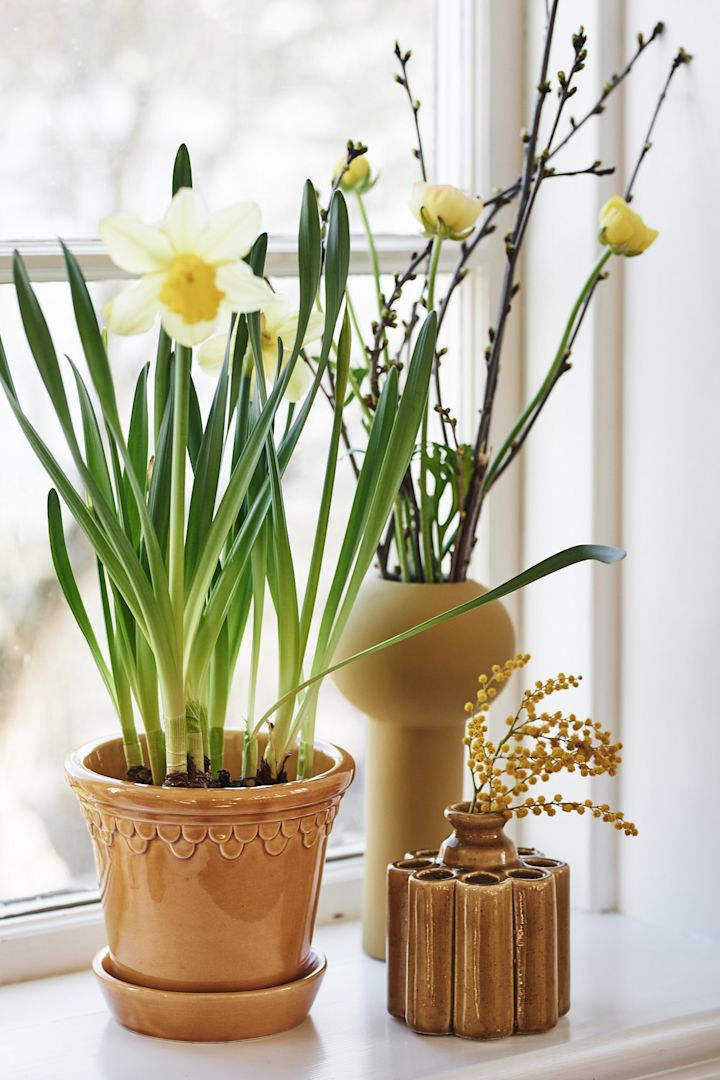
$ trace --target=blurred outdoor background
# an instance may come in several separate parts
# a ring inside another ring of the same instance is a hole
[[[382,196],[369,203],[373,226],[387,232],[418,234],[406,202],[416,174],[407,104],[395,83],[394,39],[416,51],[415,91],[426,104],[426,138],[432,140],[432,0],[416,0],[408,21],[408,4],[394,0],[264,0],[189,0],[180,7],[163,0],[41,0],[32,4],[11,1],[0,6],[0,246],[28,239],[92,239],[103,214],[123,210],[156,221],[169,202],[172,161],[180,141],[190,147],[196,185],[212,207],[250,198],[260,203],[264,227],[272,236],[295,236],[302,184],[310,176],[326,198],[333,172],[349,138],[367,142],[373,167],[382,173]],[[0,902],[95,883],[91,852],[83,821],[63,778],[62,763],[67,752],[95,736],[117,733],[117,720],[89,654],[55,582],[47,543],[45,503],[49,482],[20,433],[4,399],[0,403],[0,756]],[[310,551],[331,415],[320,401],[286,476],[286,495],[300,578]],[[342,744],[356,756],[359,776],[346,798],[331,841],[339,851],[362,843],[364,721],[328,683],[321,697],[319,735]],[[0,330],[23,404],[65,465],[71,469],[23,336],[13,286],[0,284]],[[59,354],[79,355],[68,290],[61,281],[36,286]],[[111,357],[127,406],[140,366],[154,356],[156,335],[111,341]],[[101,626],[93,558],[66,514],[70,551],[88,607]],[[341,535],[354,484],[347,461],[342,461],[330,545]],[[274,701],[275,658],[270,607],[259,704]],[[228,724],[241,726],[246,690],[247,660],[240,662]],[[356,305],[368,324],[373,314],[374,292],[369,278],[352,282]],[[121,286],[105,281],[91,286],[99,308]],[[197,373],[198,390],[205,405],[213,392],[213,378]],[[296,282],[284,279],[276,287],[292,295]]]

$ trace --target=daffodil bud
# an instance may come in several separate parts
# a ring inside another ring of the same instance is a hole
[[[422,226],[427,236],[438,236],[443,239],[462,240],[470,235],[483,208],[483,202],[481,198],[468,195],[452,185],[430,184],[420,181],[414,184],[409,205],[412,212]]]
[[[647,227],[640,215],[633,211],[622,197],[616,195],[607,201],[600,212],[599,223],[599,241],[611,249],[614,254],[633,257],[642,253],[652,244],[659,234],[657,230]]]
[[[336,167],[335,176],[341,175],[340,186],[344,191],[362,194],[374,185],[371,176],[371,168],[366,154],[362,154],[353,158],[348,165],[346,156],[340,159]]]

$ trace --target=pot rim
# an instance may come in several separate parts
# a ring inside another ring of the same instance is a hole
[[[461,592],[466,586],[473,586],[482,590],[485,592],[489,591],[489,586],[484,585],[473,578],[468,577],[463,581],[449,581],[445,580],[433,582],[402,581],[401,579],[385,578],[378,574],[376,574],[367,580],[366,585],[396,586],[399,585],[405,588],[426,589],[433,589],[438,586],[453,587]]]
[[[104,775],[91,769],[86,763],[88,757],[102,747],[121,743],[121,737],[106,736],[88,742],[68,755],[65,761],[65,774],[72,788],[78,788],[95,801],[136,811],[170,811],[175,814],[255,817],[266,812],[281,813],[287,810],[311,806],[339,797],[347,788],[355,775],[355,763],[350,754],[341,747],[323,740],[316,740],[314,746],[332,759],[332,766],[323,772],[306,779],[283,784],[243,788],[170,788],[140,784]],[[226,734],[244,734],[239,729],[227,729]]]

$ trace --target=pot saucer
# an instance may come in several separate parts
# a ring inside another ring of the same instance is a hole
[[[297,980],[276,986],[253,990],[222,992],[185,992],[160,990],[129,983],[115,977],[107,946],[97,954],[93,961],[93,970],[112,1015],[123,1026],[136,1032],[162,1038],[187,1041],[229,1041],[272,1035],[299,1025],[307,1017],[325,973],[327,962],[323,953],[311,951],[308,971]]]

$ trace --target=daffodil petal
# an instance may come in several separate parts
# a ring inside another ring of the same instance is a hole
[[[175,254],[198,253],[197,245],[208,224],[209,218],[207,207],[199,195],[192,188],[182,188],[174,195],[163,222],[163,227]]]
[[[132,215],[122,214],[112,214],[100,221],[100,235],[110,257],[117,266],[130,273],[139,274],[151,273],[162,269],[172,259],[173,253],[167,237],[159,227],[147,224]]]
[[[311,373],[308,366],[301,357],[299,357],[291,374],[284,397],[288,401],[292,403],[300,401],[306,394],[312,381]]]
[[[249,252],[260,231],[261,217],[259,207],[254,202],[243,202],[212,213],[203,234],[198,239],[195,250],[198,255],[211,264],[239,260]]]
[[[104,313],[109,329],[118,335],[131,335],[143,333],[151,328],[160,308],[159,295],[163,278],[162,274],[146,275],[137,285],[130,287],[120,293],[105,306]]]
[[[182,317],[163,308],[161,314],[162,325],[168,335],[179,344],[190,347],[199,344],[209,338],[218,327],[218,318],[208,321],[192,323],[185,322]]]
[[[312,380],[312,376],[309,368],[302,358],[298,357],[287,385],[284,396],[286,400],[292,403],[300,401],[306,393]],[[266,380],[269,385],[275,381],[277,373],[278,361],[277,351],[267,348],[262,353],[263,367]],[[283,355],[289,357],[289,351],[284,351]],[[282,367],[286,366],[285,360]]]
[[[309,319],[304,341],[306,344],[318,341],[322,336],[324,328],[325,318],[324,314],[316,310],[313,310]]]
[[[243,261],[218,267],[215,278],[217,287],[224,295],[226,304],[231,311],[238,313],[248,313],[260,310],[272,299],[274,295],[271,289],[263,279],[254,275],[251,269]]]
[[[223,364],[228,338],[228,334],[217,334],[206,340],[201,346],[197,354],[197,361],[200,366],[206,373],[216,375],[220,372]]]

